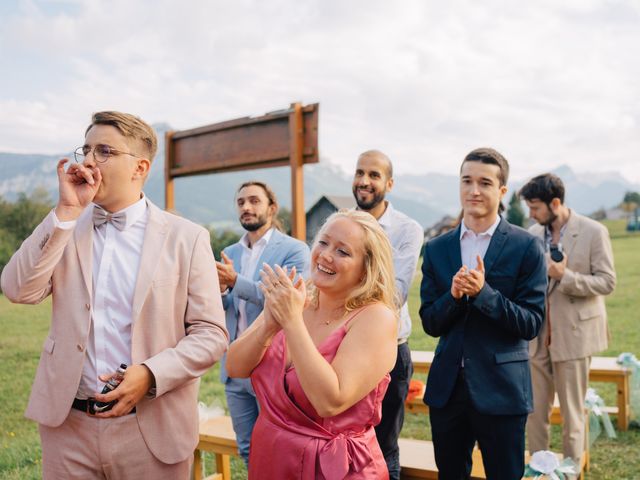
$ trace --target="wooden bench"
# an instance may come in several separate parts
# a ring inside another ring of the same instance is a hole
[[[404,480],[420,480],[427,479],[438,480],[438,473],[434,456],[433,444],[429,441],[400,438],[399,441],[400,450],[401,478]],[[478,448],[474,448],[472,455],[472,463],[471,480],[487,479],[483,466],[481,453]],[[529,453],[525,451],[525,462],[528,463],[529,459]],[[584,480],[584,472],[579,475],[580,480]],[[556,454],[561,461],[563,454]]]
[[[194,453],[193,474],[193,480],[202,480],[202,452],[210,452],[214,454],[217,474],[208,477],[204,480],[231,480],[230,455],[238,456],[235,433],[233,429],[230,416],[223,416],[207,420],[200,423],[199,432],[199,442]]]
[[[615,383],[617,390],[617,407],[609,412],[617,416],[617,425],[619,430],[624,431],[628,430],[630,418],[630,379],[631,371],[617,363],[615,357],[592,357],[589,375],[590,382],[598,382]],[[412,351],[411,354],[415,373],[427,374],[433,361],[434,356],[434,352],[428,351]]]
[[[238,456],[235,436],[230,417],[224,416],[207,420],[200,423],[200,440],[194,453],[193,480],[203,480],[202,471],[202,452],[210,452],[214,454],[217,473],[213,476],[208,476],[205,480],[231,480],[230,455]],[[437,473],[432,442],[409,439],[399,439],[402,479],[437,479]],[[473,455],[472,479],[485,479],[480,452],[475,448]]]
[[[404,480],[438,479],[438,471],[436,466],[433,447],[433,443],[430,441],[402,438],[399,439],[401,474],[401,478]],[[480,452],[477,448],[473,450],[471,479],[475,480],[486,479]]]
[[[422,392],[418,395],[405,403],[405,412],[419,414],[428,414],[430,408],[423,402],[424,392],[424,387]],[[588,431],[589,427],[588,412],[585,411],[586,420],[585,423],[586,428],[585,437],[585,441],[587,446],[583,460],[583,466],[584,470],[589,471],[590,467],[590,452],[588,446]],[[558,425],[562,424],[562,418],[557,396],[556,395],[550,417],[550,423]],[[603,410],[610,414],[616,407],[605,407]]]
[[[211,476],[207,476],[204,480],[231,480],[230,455],[238,456],[235,436],[230,417],[224,416],[207,420],[200,423],[200,440],[194,453],[193,480],[202,480],[202,452],[209,452],[214,453],[217,473]],[[401,438],[399,440],[400,452],[401,476],[403,480],[437,479],[437,469],[434,456],[433,445],[430,441]],[[471,479],[486,479],[480,451],[476,448],[472,455]]]

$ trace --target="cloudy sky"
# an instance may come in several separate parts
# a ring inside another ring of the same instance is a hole
[[[543,0],[532,2],[405,0],[401,1],[281,0],[109,0],[2,0],[0,10],[0,151],[38,153],[66,153],[82,143],[82,134],[92,112],[108,108],[132,112],[151,122],[166,122],[177,130],[285,108],[293,101],[320,103],[320,145],[322,161],[335,163],[350,172],[360,151],[376,147],[390,154],[398,173],[429,172],[455,173],[463,156],[475,146],[494,146],[510,160],[513,178],[524,178],[566,163],[577,171],[618,171],[631,181],[640,182],[640,0]]]

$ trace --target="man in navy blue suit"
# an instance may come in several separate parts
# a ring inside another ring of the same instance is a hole
[[[504,208],[501,202],[507,191],[508,163],[501,154],[491,148],[480,148],[469,153],[463,161],[460,172],[460,197],[463,213],[459,227],[427,243],[424,252],[420,315],[425,333],[440,338],[429,374],[424,400],[429,407],[435,455],[440,479],[457,480],[470,478],[472,448],[477,440],[481,451],[487,478],[493,480],[520,480],[524,471],[525,425],[528,413],[532,411],[532,393],[527,342],[537,336],[543,322],[547,273],[541,241],[523,229],[511,225],[499,216]]]

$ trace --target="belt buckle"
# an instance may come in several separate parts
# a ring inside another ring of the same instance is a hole
[[[86,401],[86,413],[91,416],[94,416],[96,412],[94,407],[95,405],[95,399],[89,397]]]

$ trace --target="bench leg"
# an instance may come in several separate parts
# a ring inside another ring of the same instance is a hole
[[[216,467],[216,471],[222,475],[223,480],[231,480],[231,474],[230,459],[229,455],[219,454],[215,454]]]
[[[627,431],[629,424],[629,413],[630,392],[629,377],[628,375],[623,378],[621,382],[618,382],[617,389],[617,395],[618,415],[617,419],[618,429],[621,431]]]
[[[194,451],[193,474],[193,480],[202,480],[202,460],[201,451],[197,449]]]

